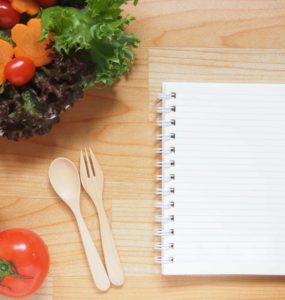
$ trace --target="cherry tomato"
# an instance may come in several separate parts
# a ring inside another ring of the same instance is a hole
[[[36,70],[35,66],[32,60],[28,58],[24,57],[17,57],[19,58],[15,58],[8,63],[5,67],[4,72],[6,79],[10,81],[13,85],[17,86],[21,86],[26,84],[27,83],[31,80],[32,80],[35,74]]]
[[[40,5],[44,7],[48,7],[53,6],[57,4],[57,0],[38,0],[38,2]]]
[[[50,261],[47,247],[41,238],[34,232],[24,229],[12,229],[0,232],[0,294],[10,297],[17,298],[27,297],[35,292],[42,284],[48,273]]]
[[[0,1],[0,27],[6,28],[10,28],[19,23],[20,21],[21,16],[11,5],[11,4],[5,1]]]

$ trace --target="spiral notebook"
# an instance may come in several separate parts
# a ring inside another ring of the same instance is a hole
[[[157,164],[162,170],[162,174],[156,177],[162,182],[157,192],[161,195],[161,200],[156,206],[161,209],[161,214],[155,219],[163,225],[155,232],[162,240],[155,246],[162,253],[155,259],[162,264],[162,274],[167,275],[206,274],[285,275],[285,84],[239,84],[217,83],[192,83],[164,82],[162,87],[163,92],[159,97],[161,104],[157,111],[162,114],[158,124],[162,129],[158,137],[162,142],[162,146],[159,150],[163,159]]]

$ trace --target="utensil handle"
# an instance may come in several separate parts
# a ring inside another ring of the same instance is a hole
[[[109,278],[112,284],[116,286],[121,286],[124,284],[125,280],[123,269],[120,260],[110,227],[105,211],[103,207],[97,207],[99,217],[101,236],[102,244],[105,260],[106,267]]]
[[[102,291],[106,291],[109,289],[110,285],[110,281],[107,275],[105,268],[103,264],[96,248],[85,223],[80,212],[75,212],[75,215],[78,225],[81,236],[85,251],[90,271],[92,275],[95,284],[98,289]]]

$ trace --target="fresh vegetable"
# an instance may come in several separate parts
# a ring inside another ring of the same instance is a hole
[[[14,50],[16,57],[26,57],[31,59],[37,67],[45,65],[51,62],[52,58],[48,55],[51,53],[51,50],[47,50],[47,46],[51,41],[50,35],[47,35],[45,40],[39,41],[42,36],[42,26],[41,19],[30,19],[27,25],[22,24],[18,24],[12,29],[11,34],[12,40],[15,42],[16,46]]]
[[[137,0],[57,0],[56,6],[45,8],[42,5],[40,13],[32,17],[24,13],[21,19],[21,23],[14,26],[11,31],[0,29],[0,38],[4,40],[14,48],[14,55],[18,58],[27,58],[32,60],[36,67],[36,74],[31,80],[20,86],[15,86],[12,75],[6,82],[3,72],[5,66],[14,56],[6,60],[0,58],[0,66],[4,78],[0,82],[0,135],[12,140],[17,140],[24,137],[28,138],[36,134],[40,135],[48,133],[53,125],[59,121],[61,113],[65,111],[81,98],[86,88],[94,85],[98,88],[103,88],[111,85],[129,70],[135,59],[133,48],[139,46],[139,39],[131,33],[126,31],[126,27],[134,18],[122,14],[122,6],[130,1],[137,5]],[[38,12],[40,2],[29,0],[10,0],[12,4],[20,10],[33,14]]]
[[[57,1],[58,0],[38,0],[38,2],[41,6],[46,7],[48,7],[56,5]]]
[[[20,15],[11,5],[11,4],[5,1],[0,1],[0,27],[6,28],[10,28],[19,23],[20,19]]]
[[[121,6],[129,1],[127,0],[87,0],[87,4],[86,9],[80,10],[70,7],[62,7],[58,6],[49,8],[44,10],[41,16],[44,36],[47,38],[50,32],[54,32],[54,48],[58,53],[67,54],[73,50],[86,50],[90,51],[92,60],[96,63],[97,69],[97,76],[93,83],[100,83],[106,86],[110,86],[124,74],[128,71],[135,58],[131,48],[139,46],[139,39],[132,34],[126,31],[124,27],[130,23],[133,19],[132,17],[121,17]],[[138,2],[134,1],[135,5]]]
[[[7,42],[12,46],[14,45],[14,43],[11,38],[10,33],[10,31],[8,30],[1,30],[0,28],[0,39],[1,39]]]
[[[0,85],[4,83],[6,79],[5,80],[4,71],[5,67],[7,63],[11,60],[14,54],[14,52],[13,48],[10,43],[2,39],[0,39]]]
[[[13,229],[0,232],[0,294],[15,298],[26,297],[34,293],[42,284],[48,273],[50,261],[47,247],[43,241],[38,235],[31,231],[23,229]]]
[[[2,134],[11,140],[17,140],[24,137],[29,138],[35,134],[42,135],[50,131],[52,125],[58,122],[60,114],[65,111],[83,96],[83,87],[82,82],[88,82],[93,80],[96,75],[95,64],[89,61],[88,56],[83,52],[71,53],[67,56],[62,57],[56,53],[53,54],[53,62],[39,69],[34,79],[27,84],[21,87],[16,87],[8,82],[5,84],[5,88],[0,98],[0,122],[2,129]]]
[[[20,13],[26,13],[32,16],[36,15],[40,10],[40,6],[38,4],[36,0],[11,0],[12,7],[17,11]]]
[[[19,58],[15,58],[8,63],[7,63],[4,71],[4,75],[13,85],[18,86],[22,86],[29,82],[35,76],[36,70],[35,66],[33,62],[33,61],[26,57],[17,57]]]

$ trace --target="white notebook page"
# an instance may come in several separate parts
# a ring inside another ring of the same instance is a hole
[[[165,135],[175,132],[175,140],[165,141],[162,145],[167,148],[175,145],[175,154],[163,155],[165,166],[171,160],[175,160],[175,167],[163,168],[163,175],[175,174],[175,181],[163,182],[163,188],[175,187],[175,194],[171,196],[163,196],[164,203],[175,200],[175,207],[163,211],[164,215],[174,215],[174,221],[163,224],[164,233],[173,228],[175,234],[161,238],[165,248],[172,242],[175,248],[162,251],[162,258],[167,259],[173,256],[173,263],[162,264],[162,274],[267,274],[278,275],[285,274],[285,84],[226,84],[204,83],[163,83],[163,93],[176,92],[176,99],[163,101],[165,107],[176,105],[176,112],[164,113],[164,121],[176,119],[176,125],[162,128]]]

